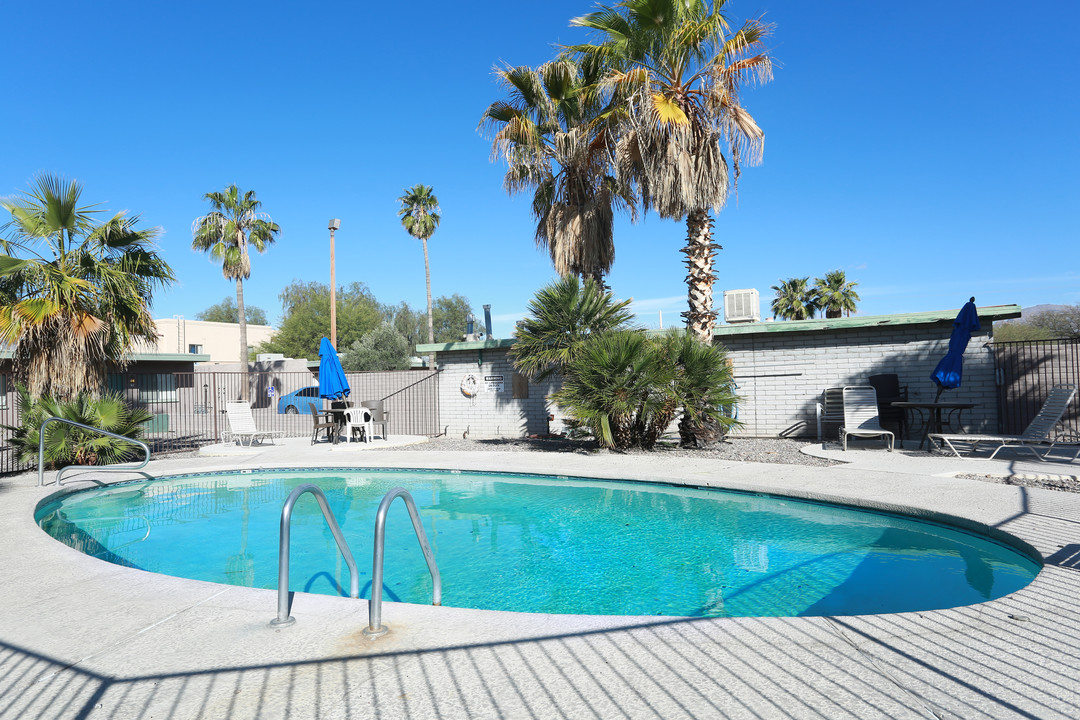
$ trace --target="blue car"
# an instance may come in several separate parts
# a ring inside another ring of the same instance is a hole
[[[309,404],[314,403],[317,410],[321,411],[323,402],[319,395],[319,386],[312,386],[303,388],[281,396],[278,401],[278,414],[310,414]]]

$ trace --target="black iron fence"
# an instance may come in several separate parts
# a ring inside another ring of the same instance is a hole
[[[216,442],[229,430],[225,409],[226,403],[240,401],[245,375],[239,372],[177,372],[171,373],[129,373],[109,375],[108,389],[122,394],[130,405],[143,408],[153,415],[145,425],[144,439],[155,453],[185,451]],[[411,435],[434,436],[439,434],[439,371],[411,370],[396,372],[345,373],[351,389],[349,402],[381,401],[386,415],[388,435]],[[248,374],[249,398],[256,426],[261,430],[280,431],[284,436],[311,436],[313,423],[310,407],[313,403],[319,412],[330,404],[318,396],[318,379],[310,372],[266,372]],[[0,425],[19,426],[19,411],[16,393],[9,375],[0,375]],[[7,441],[11,431],[0,430],[0,473],[19,471],[31,467],[19,463]]]
[[[1058,384],[1080,385],[1080,338],[1042,341],[1025,341],[993,343],[998,390],[998,403],[1000,432],[1007,434],[1018,434],[1023,432],[1042,406],[1051,387]],[[1080,397],[1075,397],[1063,419],[1061,431],[1070,434],[1080,434]]]

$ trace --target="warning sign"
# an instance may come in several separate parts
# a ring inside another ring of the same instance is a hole
[[[504,392],[504,376],[500,375],[489,375],[484,377],[485,388],[487,392],[492,392],[499,393]]]

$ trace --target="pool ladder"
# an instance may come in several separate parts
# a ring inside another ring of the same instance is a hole
[[[143,450],[145,456],[142,462],[136,465],[112,466],[82,465],[68,465],[60,469],[55,476],[55,482],[57,486],[61,485],[61,479],[65,471],[79,469],[92,469],[99,472],[137,472],[149,464],[151,452],[147,444],[139,440],[100,429],[92,426],[55,416],[49,416],[42,423],[39,430],[38,473],[37,487],[41,487],[44,483],[44,458],[45,428],[49,423],[58,422],[101,434],[106,436],[133,443]]]
[[[376,515],[374,542],[371,598],[369,602],[369,626],[362,631],[367,637],[374,638],[387,633],[389,629],[381,623],[383,565],[385,541],[385,521],[388,510],[394,499],[400,496],[405,503],[433,582],[433,605],[441,606],[441,578],[414,502],[409,492],[400,486],[388,491],[381,502]],[[350,598],[359,599],[359,578],[356,564],[350,549],[328,504],[325,494],[318,486],[309,483],[297,487],[290,493],[283,506],[280,523],[278,595],[278,616],[269,623],[274,627],[281,627],[293,624],[295,620],[289,613],[289,593],[288,589],[291,517],[294,506],[299,497],[305,493],[314,495],[338,547],[350,571]]]

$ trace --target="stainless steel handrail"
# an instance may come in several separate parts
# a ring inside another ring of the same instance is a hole
[[[107,436],[130,442],[142,448],[145,453],[145,457],[141,464],[130,466],[69,465],[62,468],[56,473],[55,482],[59,487],[61,483],[61,477],[65,471],[76,469],[92,469],[104,472],[127,472],[140,470],[148,465],[150,458],[150,449],[148,445],[141,441],[77,422],[54,416],[50,416],[44,420],[39,429],[38,478],[37,487],[43,486],[44,465],[44,444],[45,436],[44,429],[51,422],[60,422],[84,429],[97,432]]]
[[[382,586],[386,515],[393,500],[397,497],[401,497],[405,503],[417,538],[431,574],[433,583],[433,605],[437,606],[441,605],[441,579],[414,502],[407,490],[397,486],[385,495],[377,511],[374,540],[371,598],[369,602],[369,626],[362,631],[368,637],[375,638],[387,633],[389,629],[381,623]]]
[[[283,506],[280,523],[278,597],[278,616],[270,622],[271,626],[280,627],[293,624],[296,620],[289,615],[288,587],[291,515],[296,501],[303,493],[310,492],[316,498],[337,545],[350,571],[350,597],[355,599],[359,597],[359,576],[353,556],[329,507],[325,494],[318,486],[309,483],[296,487],[286,499]]]

